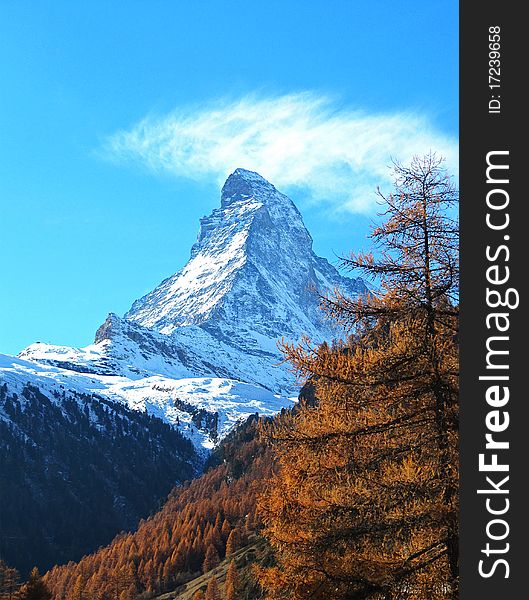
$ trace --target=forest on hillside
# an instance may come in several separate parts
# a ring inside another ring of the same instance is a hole
[[[283,343],[284,356],[306,384],[297,406],[270,419],[253,418],[229,435],[216,449],[203,476],[173,490],[161,511],[141,522],[136,531],[118,535],[111,544],[75,562],[53,568],[42,577],[36,571],[20,589],[12,569],[2,563],[0,571],[0,599],[43,600],[127,600],[152,598],[202,600],[289,599],[345,600],[454,599],[459,598],[458,532],[458,318],[459,287],[457,191],[440,158],[432,154],[414,158],[410,165],[394,164],[395,186],[391,194],[379,192],[382,214],[371,235],[372,251],[344,256],[341,266],[373,277],[373,293],[353,299],[337,293],[321,298],[322,309],[348,333],[344,340],[315,345],[308,338],[297,344]]]
[[[0,478],[1,494],[0,527],[0,557],[26,576],[35,565],[43,572],[58,563],[79,559],[93,549],[110,542],[117,531],[136,527],[140,518],[161,505],[176,482],[183,482],[195,476],[201,462],[191,442],[178,431],[159,419],[95,395],[62,390],[46,391],[28,383],[18,392],[5,382],[0,388],[0,410],[9,420],[0,419]]]

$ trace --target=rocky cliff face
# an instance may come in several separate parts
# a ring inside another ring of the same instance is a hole
[[[124,318],[170,336],[184,326],[197,325],[217,338],[250,354],[275,352],[276,341],[281,338],[296,340],[305,334],[316,340],[328,339],[334,333],[319,309],[318,293],[340,288],[344,293],[354,296],[368,291],[363,281],[342,276],[327,260],[317,257],[312,249],[312,239],[295,204],[257,173],[238,169],[227,179],[221,193],[221,206],[202,219],[197,242],[192,248],[190,260],[182,270],[164,281],[153,291],[134,303]]]

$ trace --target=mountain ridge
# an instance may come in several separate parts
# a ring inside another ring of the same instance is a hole
[[[283,360],[276,343],[283,338],[295,342],[306,333],[316,343],[339,335],[324,321],[317,296],[338,289],[351,296],[368,291],[363,281],[344,277],[325,259],[317,256],[312,249],[312,239],[294,202],[257,174],[239,169],[228,178],[221,193],[220,205],[201,221],[200,230],[186,266],[134,303],[123,318],[111,312],[96,332],[92,343],[80,348],[41,343],[31,344],[15,357],[0,354],[0,453],[15,453],[27,468],[13,479],[8,503],[0,507],[0,536],[19,535],[40,540],[33,546],[24,542],[8,556],[12,563],[26,569],[40,551],[38,564],[45,565],[52,553],[67,561],[95,548],[123,528],[128,528],[154,508],[171,486],[198,474],[226,437],[251,416],[271,417],[295,405],[300,385]],[[80,529],[57,524],[62,513],[83,515]],[[83,502],[95,488],[107,507],[100,514],[92,509],[98,502]],[[153,475],[158,485],[152,494],[142,494],[142,503],[135,503],[136,488],[149,492]],[[49,532],[59,529],[62,534],[48,544]],[[25,494],[25,503],[17,504],[16,495]],[[8,521],[18,524],[14,530],[5,527]],[[82,528],[93,525],[94,536]],[[87,542],[76,547],[74,537]],[[133,459],[147,468],[134,468]]]
[[[318,307],[318,298],[312,289],[323,288],[330,292],[335,286],[353,295],[368,292],[363,280],[344,277],[325,259],[316,256],[312,249],[313,240],[303,222],[302,216],[292,200],[255,172],[238,169],[226,180],[221,192],[221,205],[200,221],[200,230],[187,264],[178,272],[165,280],[151,292],[133,303],[124,318],[169,335],[178,327],[194,324],[202,326],[222,338],[234,333],[233,323],[240,329],[270,337],[298,337],[306,333],[314,338],[321,338],[322,330],[329,335],[330,329]],[[251,311],[242,310],[250,302]],[[193,289],[195,282],[200,282],[199,289]]]
[[[312,249],[313,241],[294,202],[257,173],[237,168],[227,179],[220,193],[220,205],[200,220],[200,229],[186,265],[132,305],[123,318],[111,312],[97,331],[93,343],[81,349],[38,343],[29,346],[17,356],[26,364],[6,360],[3,373],[20,380],[33,377],[49,390],[59,385],[88,393],[97,393],[135,409],[149,412],[177,428],[201,449],[209,449],[238,422],[254,412],[269,415],[292,405],[300,385],[283,361],[277,345],[282,338],[296,343],[305,334],[316,343],[339,336],[320,311],[318,293],[328,293],[336,289],[350,296],[366,293],[369,289],[362,280],[343,276],[327,260],[316,255]],[[218,428],[216,432],[210,429],[215,422]]]

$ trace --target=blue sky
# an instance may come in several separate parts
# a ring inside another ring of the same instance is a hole
[[[405,161],[409,155],[433,149],[445,155],[450,170],[457,169],[458,103],[458,3],[454,1],[287,0],[120,1],[0,0],[0,275],[0,352],[15,353],[34,341],[80,346],[88,344],[108,312],[124,313],[133,301],[183,266],[198,232],[198,219],[218,205],[221,181],[238,166],[258,171],[295,200],[313,237],[316,251],[332,260],[349,249],[367,247],[368,226],[376,211],[374,192],[377,184],[391,190],[388,166],[392,157]]]

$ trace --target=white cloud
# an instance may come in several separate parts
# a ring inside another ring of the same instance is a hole
[[[112,160],[141,162],[151,170],[169,172],[176,176],[195,179],[214,178],[220,183],[238,167],[256,171],[285,192],[293,186],[302,189],[311,201],[329,203],[337,210],[370,213],[376,206],[376,186],[391,190],[392,181],[389,166],[393,158],[405,163],[415,156],[433,151],[446,158],[449,171],[456,174],[458,150],[457,140],[437,130],[427,116],[409,112],[378,114],[341,107],[328,97],[306,92],[275,97],[247,96],[237,101],[218,101],[208,105],[176,110],[165,116],[147,117],[128,130],[118,132],[106,140],[105,152]]]

